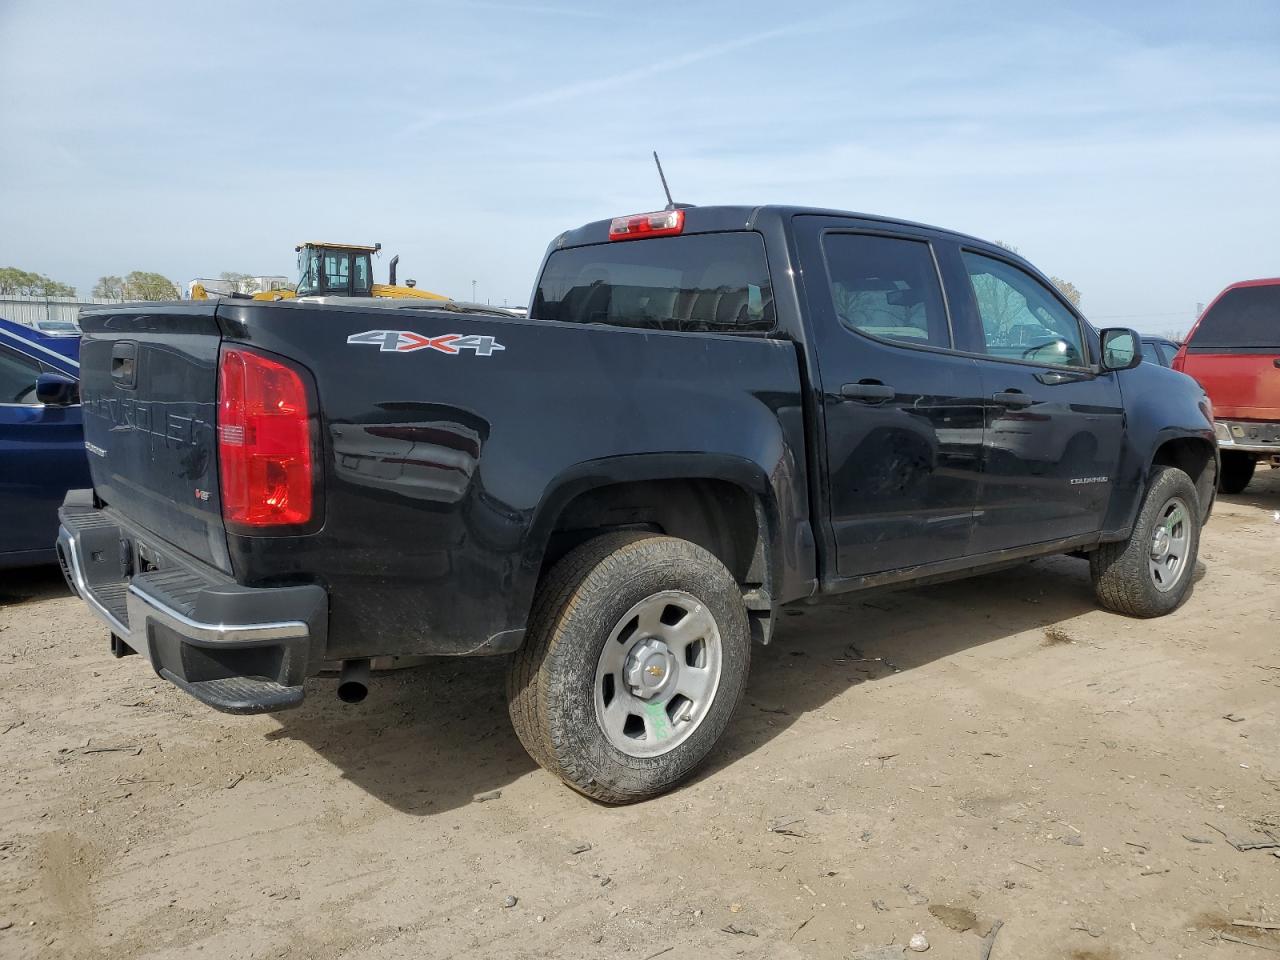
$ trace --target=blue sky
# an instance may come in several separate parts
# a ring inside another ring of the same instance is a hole
[[[401,255],[401,275],[453,295],[525,303],[546,243],[566,226],[662,206],[648,151],[658,148],[678,199],[701,204],[795,202],[907,217],[1013,243],[1043,270],[1075,281],[1094,322],[1156,331],[1186,329],[1196,307],[1232,280],[1280,274],[1280,3],[846,3],[668,2],[236,3],[200,4],[0,0],[0,263],[46,273],[88,291],[99,274],[155,269],[180,282],[226,270],[293,275],[293,243],[310,238],[373,242]]]

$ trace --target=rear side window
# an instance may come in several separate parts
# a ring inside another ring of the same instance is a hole
[[[536,291],[530,316],[535,319],[684,331],[738,332],[771,330],[775,324],[774,301],[762,238],[756,233],[734,232],[627,241],[558,250],[550,255]]]
[[[928,244],[923,241],[858,234],[828,233],[823,239],[832,299],[837,317],[845,326],[880,338],[943,347],[951,347],[951,337],[936,266]]]
[[[1268,348],[1280,350],[1280,285],[1234,288],[1224,294],[1202,318],[1188,346],[1188,350],[1198,351]]]

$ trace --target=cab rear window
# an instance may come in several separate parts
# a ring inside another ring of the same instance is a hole
[[[681,331],[743,332],[772,330],[775,324],[774,301],[762,237],[748,231],[659,238],[562,249],[550,254],[534,296],[530,317],[537,319]]]
[[[1188,346],[1189,351],[1214,351],[1229,352],[1234,349],[1280,349],[1280,284],[1235,288],[1225,293],[1202,318]]]

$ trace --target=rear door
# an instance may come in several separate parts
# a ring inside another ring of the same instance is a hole
[[[230,568],[218,494],[215,426],[219,329],[214,319],[215,303],[174,305],[150,305],[86,314],[82,317],[81,372],[85,443],[96,492],[107,504],[159,538],[228,573]]]
[[[1205,312],[1192,332],[1174,365],[1200,382],[1213,403],[1216,418],[1249,421],[1280,421],[1280,279],[1238,285],[1228,288]]]
[[[956,244],[947,255],[956,268],[948,273],[958,287],[951,299],[976,352],[986,407],[981,488],[972,547],[977,554],[1092,533],[1101,529],[1118,460],[1124,425],[1122,396],[1115,373],[1096,374],[1090,367],[1092,347],[1085,325],[1050,286],[1015,262],[989,249],[968,249]]]
[[[858,576],[961,557],[967,553],[980,478],[983,404],[977,362],[953,352],[951,324],[929,233],[895,226],[891,231],[860,221],[804,216],[795,219],[804,277],[819,365],[830,519],[840,577]]]

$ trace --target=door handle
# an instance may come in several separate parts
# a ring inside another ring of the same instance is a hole
[[[1011,390],[994,393],[992,396],[992,400],[1007,407],[1016,408],[1026,407],[1032,405],[1034,401],[1032,397],[1019,390],[1013,389]]]
[[[893,399],[896,395],[894,388],[879,382],[859,382],[857,383],[846,383],[841,388],[841,397],[868,402],[880,402]]]

